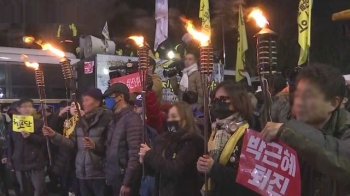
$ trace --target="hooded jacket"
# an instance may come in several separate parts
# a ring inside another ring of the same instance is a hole
[[[198,134],[194,132],[181,131],[174,133],[167,132],[159,136],[156,140],[153,147],[145,155],[144,160],[146,171],[156,176],[155,186],[156,188],[156,196],[199,196],[202,183],[200,182],[198,172],[196,168],[196,163],[199,157],[203,155],[204,142],[203,138]]]
[[[56,133],[52,139],[53,143],[59,146],[72,150],[76,150],[75,162],[76,172],[76,177],[80,179],[101,179],[105,178],[104,162],[105,158],[105,152],[106,150],[105,145],[108,127],[112,119],[112,113],[106,109],[100,108],[95,111],[89,114],[85,114],[77,123],[75,129],[71,135],[67,138],[60,134]],[[83,139],[85,137],[90,137],[95,143],[95,150],[88,150],[84,148]],[[86,133],[83,129],[83,125],[86,129]]]
[[[317,129],[299,121],[295,120],[288,121],[280,129],[281,132],[280,139],[282,141],[294,149],[298,153],[301,176],[301,196],[349,196],[350,194],[350,113],[343,109],[337,109],[332,115],[329,121],[324,126],[322,129]]]

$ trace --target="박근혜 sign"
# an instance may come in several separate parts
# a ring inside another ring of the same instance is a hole
[[[139,92],[143,91],[142,90],[141,82],[140,81],[140,77],[139,73],[135,73],[131,74],[116,78],[110,80],[110,85],[117,83],[123,83],[128,86],[130,93]]]
[[[263,141],[258,132],[248,129],[245,134],[240,158],[239,167],[237,178],[237,182],[262,195],[263,196],[300,196],[301,189],[299,165],[296,152],[291,148],[285,144],[279,141],[277,142],[267,143]]]
[[[23,132],[34,133],[34,121],[33,116],[14,115],[13,115],[13,119],[12,123],[13,127],[13,131],[18,132]]]

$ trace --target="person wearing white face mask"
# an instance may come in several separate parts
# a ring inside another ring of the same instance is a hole
[[[203,93],[201,79],[200,71],[198,69],[197,60],[196,56],[192,53],[187,53],[185,57],[185,59],[184,63],[185,67],[183,70],[183,75],[180,81],[179,85],[172,85],[174,92],[178,92],[176,91],[179,90],[179,95],[178,93],[179,100],[182,100],[183,93],[187,91],[192,91],[198,94],[197,108],[198,110],[202,110],[203,106],[203,101],[204,101],[203,97]]]

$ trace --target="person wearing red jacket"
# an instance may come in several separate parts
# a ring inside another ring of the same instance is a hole
[[[146,124],[151,127],[158,131],[156,132],[159,134],[163,131],[164,123],[166,119],[166,117],[165,113],[160,110],[160,107],[157,101],[157,96],[155,92],[151,90],[146,92]],[[142,96],[139,95],[136,99],[135,101],[135,105],[139,105],[139,109],[143,110],[142,109]]]

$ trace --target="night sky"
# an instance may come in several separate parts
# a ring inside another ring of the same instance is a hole
[[[20,40],[23,35],[29,34],[52,41],[57,41],[56,34],[58,23],[76,23],[80,34],[90,34],[102,38],[101,32],[105,21],[108,21],[111,38],[119,45],[128,36],[134,34],[143,34],[149,43],[153,44],[155,24],[154,17],[154,0],[55,0],[51,1],[43,0],[31,0],[24,4],[25,12],[23,12],[23,0],[0,0],[0,46],[24,47]],[[215,49],[221,51],[223,47],[223,35],[225,36],[226,56],[226,62],[227,68],[235,68],[236,45],[237,33],[235,27],[237,19],[236,7],[234,3],[245,2],[246,13],[251,8],[256,6],[262,9],[270,24],[269,28],[279,34],[278,45],[278,69],[296,66],[299,54],[297,27],[298,0],[211,0],[211,14],[213,33],[212,42]],[[312,37],[310,62],[330,64],[339,68],[345,73],[350,73],[350,22],[331,22],[331,15],[339,11],[350,9],[350,0],[315,0],[312,15]],[[194,20],[199,28],[198,12],[200,0],[169,0],[169,39],[174,43],[181,38],[185,31],[178,17],[183,15]],[[255,72],[255,45],[256,41],[253,37],[259,30],[253,21],[246,24],[249,44],[249,48],[246,55],[248,71]]]

